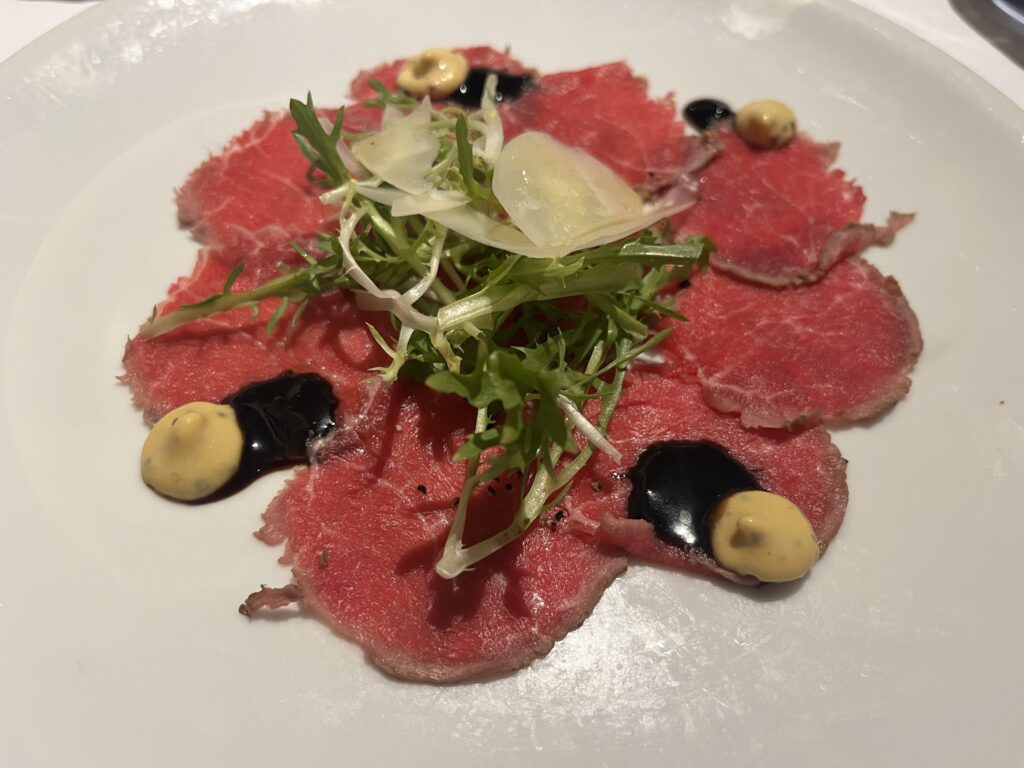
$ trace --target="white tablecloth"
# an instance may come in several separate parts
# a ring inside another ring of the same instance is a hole
[[[856,3],[920,36],[970,68],[1024,108],[1024,72],[960,18],[946,0],[901,0],[897,3],[892,0],[851,0]],[[0,0],[0,61],[4,60],[55,26],[94,5],[91,0]],[[975,0],[980,3],[991,0]]]

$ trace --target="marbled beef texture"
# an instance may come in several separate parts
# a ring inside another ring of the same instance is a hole
[[[738,413],[744,427],[797,427],[812,423],[841,424],[876,417],[902,398],[910,387],[909,373],[922,350],[922,341],[917,319],[896,282],[857,256],[837,265],[818,283],[780,290],[752,284],[712,272],[695,278],[678,301],[678,309],[690,322],[671,322],[674,331],[663,347],[668,363],[688,371],[700,382],[707,402],[723,412]]]
[[[859,223],[865,200],[864,191],[838,169],[830,168],[839,146],[818,144],[802,133],[781,149],[765,150],[752,148],[738,138],[730,128],[718,128],[712,138],[717,141],[721,150],[700,173],[700,199],[696,205],[672,218],[679,239],[700,234],[709,236],[719,249],[712,257],[714,267],[747,280],[777,287],[816,282],[834,265],[874,244],[887,245],[912,216],[894,213],[886,226]]]

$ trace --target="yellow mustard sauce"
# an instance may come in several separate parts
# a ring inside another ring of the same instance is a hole
[[[142,448],[141,469],[143,480],[159,494],[182,501],[194,501],[210,495],[224,486],[237,472],[242,458],[244,438],[233,408],[227,405],[202,402],[193,402],[172,410],[154,425]]]
[[[820,555],[820,549],[811,524],[797,506],[784,497],[763,491],[744,491],[727,496],[718,506],[712,518],[711,545],[714,558],[724,567],[738,574],[751,575],[763,582],[782,582],[795,580],[804,576],[817,561]]]

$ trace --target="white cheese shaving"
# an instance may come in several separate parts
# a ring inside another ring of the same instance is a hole
[[[430,127],[431,109],[429,98],[425,98],[415,110],[407,116],[396,115],[385,110],[385,123],[379,132],[352,144],[352,155],[375,176],[396,188],[411,194],[424,193],[436,187],[427,179],[440,148],[440,141]]]
[[[506,144],[495,163],[492,186],[495,195],[515,225],[536,245],[553,247],[570,245],[577,241],[597,224],[614,220],[627,220],[641,216],[643,205],[641,198],[610,169],[582,150],[569,147],[542,133],[528,131]]]

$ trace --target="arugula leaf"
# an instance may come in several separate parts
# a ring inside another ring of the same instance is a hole
[[[465,114],[460,112],[456,117],[455,133],[459,170],[466,188],[466,193],[473,199],[484,199],[490,197],[490,192],[481,188],[475,177],[472,147],[468,137],[468,124]]]
[[[325,131],[315,108],[310,92],[305,103],[295,99],[290,100],[290,111],[297,127],[292,133],[299,148],[311,164],[307,172],[307,180],[332,188],[338,187],[347,181],[349,176],[337,147],[343,128],[345,108],[340,108],[336,115],[330,132]]]

